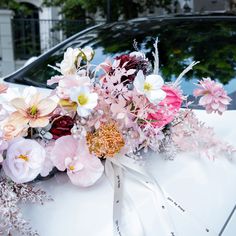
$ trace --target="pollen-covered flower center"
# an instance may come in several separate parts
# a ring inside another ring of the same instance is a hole
[[[82,106],[87,104],[88,102],[88,97],[84,94],[80,94],[77,99],[78,99],[78,103]]]
[[[18,156],[18,158],[24,160],[24,161],[28,161],[29,160],[28,156],[24,155],[23,156],[22,154]]]
[[[75,169],[76,168],[72,165],[70,165],[69,168],[69,170],[74,171]]]
[[[31,107],[30,107],[28,111],[29,115],[34,116],[36,116],[38,112],[38,110],[36,106],[34,105]]]
[[[150,83],[146,82],[144,84],[144,91],[148,92],[148,91],[152,90],[152,85]]]

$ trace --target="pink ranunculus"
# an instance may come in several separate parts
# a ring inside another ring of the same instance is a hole
[[[61,171],[67,170],[67,173],[72,183],[78,186],[87,187],[93,185],[102,175],[104,168],[100,160],[94,155],[90,154],[85,140],[79,140],[75,139],[71,136],[67,135],[69,136],[64,136],[56,140],[55,145],[52,151],[51,156],[53,162],[56,167]]]
[[[170,123],[175,117],[176,114],[179,110],[181,106],[183,101],[181,92],[176,88],[171,86],[163,85],[162,89],[166,94],[166,98],[158,104],[158,109],[156,113],[148,114],[148,119],[151,122],[152,126],[160,128],[165,126],[165,125]]]

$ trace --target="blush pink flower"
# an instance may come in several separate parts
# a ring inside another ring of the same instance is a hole
[[[3,168],[6,175],[11,178],[14,182],[19,183],[25,183],[33,180],[39,175],[43,165],[45,158],[45,151],[43,147],[39,143],[34,140],[20,138],[16,138],[10,143],[6,154],[6,158],[3,162]]]
[[[201,96],[200,100],[199,101],[199,105],[205,107],[205,108],[208,113],[217,112],[221,115],[226,109],[227,111],[227,105],[229,105],[231,100],[231,98],[229,97],[221,84],[211,80],[210,78],[203,78],[203,80],[199,81],[199,85],[198,83],[199,88],[195,90],[194,91],[193,93],[195,97]]]
[[[16,98],[11,101],[12,106],[17,110],[10,115],[10,119],[14,122],[13,123],[20,126],[29,124],[28,125],[31,127],[44,127],[49,124],[50,115],[55,109],[57,107],[57,103],[52,100],[53,99],[47,98],[41,99],[39,93],[35,93],[29,101],[27,101],[23,98]]]
[[[61,171],[67,170],[67,173],[72,183],[78,186],[87,187],[92,185],[103,175],[104,168],[100,160],[94,155],[90,154],[85,140],[77,140],[70,136],[64,136],[56,140],[55,145],[52,151],[51,156],[53,162],[56,167]],[[63,149],[61,148],[63,145]]]
[[[183,99],[182,100],[182,95],[181,93],[177,88],[165,85],[161,88],[166,94],[166,95],[165,99],[158,104],[158,108],[156,112],[154,113],[148,114],[148,120],[150,120],[152,126],[160,128],[165,126],[165,125],[170,123],[175,117],[175,116],[181,107]]]

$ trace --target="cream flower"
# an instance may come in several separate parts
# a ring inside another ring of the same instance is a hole
[[[22,98],[16,98],[11,101],[12,106],[17,110],[10,115],[10,121],[11,119],[14,124],[21,126],[22,125],[27,125],[27,124],[31,127],[44,127],[48,125],[50,116],[48,115],[54,111],[57,106],[57,103],[52,100],[53,99],[47,98],[41,99],[40,95],[41,94],[37,93],[36,94],[32,96],[30,100],[26,100]]]
[[[148,75],[145,79],[143,72],[140,70],[135,78],[134,83],[134,87],[136,88],[137,92],[146,96],[150,102],[156,105],[166,97],[166,93],[161,89],[164,84],[164,82],[161,76],[152,74],[153,75]]]
[[[45,158],[45,150],[40,144],[33,140],[19,138],[12,141],[9,146],[6,154],[6,158],[2,163],[5,174],[12,179],[15,183],[25,183],[34,180],[39,174],[42,168]]]
[[[64,54],[64,57],[60,65],[60,69],[62,74],[65,75],[76,74],[77,70],[76,66],[79,53],[80,52],[78,48],[74,49],[72,48],[68,48]]]
[[[98,96],[97,93],[91,93],[89,87],[78,87],[80,88],[76,88],[71,91],[70,98],[71,100],[77,103],[77,112],[80,116],[85,117],[89,115],[91,113],[92,109],[96,107],[97,105]]]
[[[94,52],[92,48],[88,46],[87,46],[82,49],[81,50],[82,53],[84,54],[85,58],[83,58],[83,55],[82,58],[86,60],[87,61],[91,61],[93,58],[95,53]]]

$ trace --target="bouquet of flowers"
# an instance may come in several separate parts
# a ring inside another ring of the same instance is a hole
[[[78,186],[85,187],[95,184],[104,173],[104,162],[117,162],[125,157],[136,161],[143,160],[143,154],[149,149],[155,152],[163,152],[172,160],[177,151],[198,150],[200,146],[209,154],[209,149],[220,151],[234,152],[234,148],[227,145],[216,138],[213,131],[197,120],[192,110],[187,107],[191,103],[181,90],[181,78],[199,62],[194,62],[185,69],[173,83],[165,83],[159,71],[159,61],[157,45],[157,40],[154,45],[154,67],[141,51],[137,51],[116,57],[113,61],[107,60],[96,66],[91,63],[95,53],[90,47],[80,48],[68,48],[61,63],[52,67],[61,74],[48,79],[48,85],[57,84],[56,88],[48,95],[40,94],[35,87],[28,87],[22,91],[15,88],[9,88],[4,84],[0,85],[1,100],[0,115],[0,162],[1,170],[5,183],[20,185],[33,181],[40,175],[44,177],[55,171],[66,172],[72,183]],[[196,97],[200,96],[199,104],[205,107],[208,113],[215,112],[222,114],[226,109],[231,100],[223,89],[222,85],[207,77],[200,81],[194,93]],[[185,103],[186,109],[181,109]],[[211,132],[205,132],[207,128]],[[2,211],[0,206],[0,216]]]

